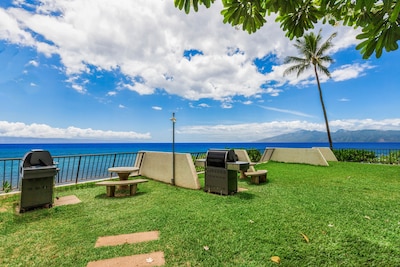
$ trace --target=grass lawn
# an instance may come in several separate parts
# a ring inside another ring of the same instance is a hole
[[[19,199],[18,195],[0,200],[0,266],[86,266],[89,261],[159,251],[164,251],[167,266],[278,266],[270,258],[279,255],[282,266],[400,266],[400,166],[336,162],[327,167],[269,162],[258,166],[258,169],[268,169],[268,183],[259,185],[250,184],[245,179],[238,182],[239,187],[249,189],[231,196],[222,196],[198,191],[179,188],[153,181],[138,185],[138,195],[131,197],[106,198],[105,188],[88,184],[56,189],[56,196],[76,195],[83,203],[32,211],[19,215],[15,213],[15,205]],[[161,239],[137,244],[128,244],[112,247],[93,247],[99,236],[123,234],[159,230]]]

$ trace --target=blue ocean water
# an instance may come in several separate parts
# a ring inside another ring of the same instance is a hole
[[[29,151],[33,149],[41,149],[48,150],[52,156],[62,156],[71,155],[92,154],[119,153],[126,152],[151,151],[156,151],[171,152],[173,148],[171,143],[57,143],[51,144],[47,143],[45,144],[0,144],[0,158],[21,158]],[[242,148],[246,149],[253,148],[263,150],[268,147],[270,148],[277,147],[300,148],[323,147],[329,147],[328,143],[264,143],[249,142],[245,143],[175,143],[175,152],[191,153],[198,152],[205,152],[210,149]],[[355,143],[334,143],[334,148],[339,149],[345,148],[364,149],[400,149],[400,143],[389,143],[385,142],[375,143],[357,142]]]

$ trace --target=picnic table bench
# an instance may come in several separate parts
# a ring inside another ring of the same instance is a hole
[[[130,194],[131,196],[136,194],[137,189],[137,185],[140,183],[144,183],[149,181],[145,179],[135,179],[133,180],[125,180],[111,181],[107,181],[97,182],[96,185],[101,186],[106,186],[106,192],[108,197],[113,197],[115,196],[115,192],[116,186],[128,186],[129,184],[130,190]]]
[[[268,171],[266,170],[257,170],[253,172],[247,172],[243,173],[248,177],[251,177],[251,182],[255,184],[259,184],[261,182],[266,182],[267,180],[267,175]]]

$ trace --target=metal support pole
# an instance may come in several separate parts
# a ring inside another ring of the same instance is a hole
[[[172,142],[172,165],[173,163],[172,170],[172,177],[171,184],[174,185],[175,185],[175,124],[176,122],[175,113],[172,113],[172,117],[171,119],[173,128],[172,135],[173,135]]]

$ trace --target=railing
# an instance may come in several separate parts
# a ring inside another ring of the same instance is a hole
[[[194,163],[197,159],[205,159],[206,157],[206,153],[204,152],[198,152],[194,153],[191,153],[192,159]],[[205,171],[205,169],[206,168],[202,167],[195,166],[195,168],[198,173],[201,172]]]
[[[108,172],[108,168],[116,166],[133,166],[135,162],[137,154],[136,152],[132,153],[95,154],[88,154],[65,156],[53,156],[53,160],[57,163],[57,167],[59,170],[56,176],[55,183],[59,185],[62,184],[66,184],[75,183],[110,177],[110,173]],[[2,182],[0,186],[0,193],[19,190],[20,179],[21,179],[20,167],[22,158],[9,158],[7,159],[0,159],[0,177]]]
[[[131,153],[92,154],[64,156],[54,156],[53,158],[59,169],[55,182],[57,184],[69,184],[109,177],[108,168],[116,166],[133,166],[137,156],[137,152]],[[339,161],[367,162],[371,163],[394,164],[400,164],[400,150],[386,149],[335,149],[334,152]],[[20,178],[20,166],[22,158],[8,158],[6,159],[0,159],[0,194],[6,192],[19,190]],[[191,153],[193,161],[197,159],[201,159],[206,157],[206,152]],[[197,172],[204,171],[204,168],[196,167]],[[250,160],[256,161],[257,154]],[[260,155],[261,156],[262,151],[258,151]]]
[[[59,169],[56,179],[56,184],[77,183],[82,181],[98,179],[111,176],[107,168],[118,166],[133,166],[136,159],[137,153],[115,153],[113,154],[91,154],[85,155],[63,156],[57,156],[53,157],[54,161],[57,162],[57,166]]]
[[[21,159],[19,158],[9,158],[7,159],[1,159],[0,162],[0,172],[2,184],[1,182],[0,187],[0,193],[5,192],[11,191],[18,188],[18,187],[20,176],[19,170],[20,166]]]

